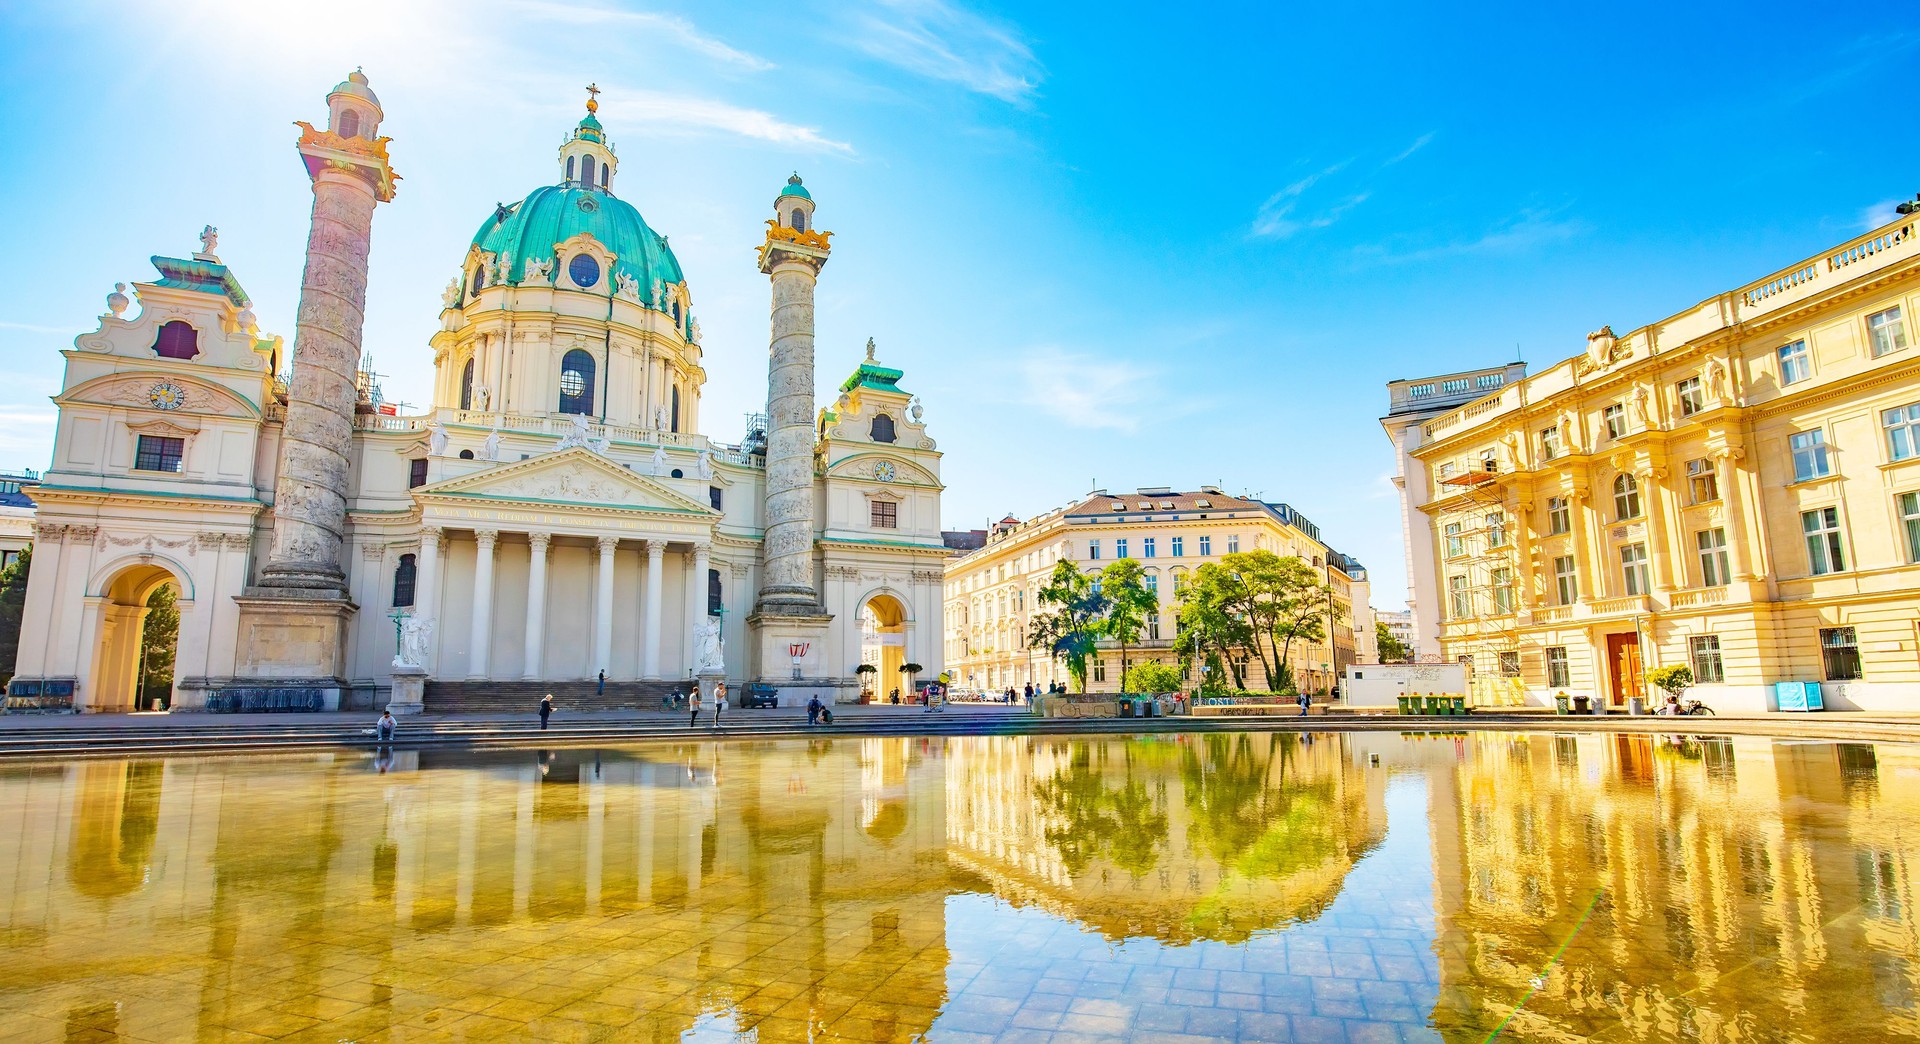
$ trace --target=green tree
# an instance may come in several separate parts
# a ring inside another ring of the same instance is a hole
[[[1195,569],[1177,595],[1178,603],[1175,646],[1184,666],[1198,661],[1209,667],[1203,678],[1203,689],[1226,685],[1228,667],[1235,688],[1245,688],[1245,681],[1240,661],[1230,656],[1231,650],[1249,647],[1252,641],[1252,630],[1233,607],[1240,598],[1240,579],[1218,563],[1208,562]]]
[[[1110,562],[1101,572],[1100,590],[1108,602],[1101,629],[1103,636],[1119,642],[1121,651],[1121,679],[1125,678],[1128,667],[1128,649],[1131,644],[1138,642],[1150,616],[1158,612],[1158,597],[1156,592],[1148,588],[1145,581],[1145,571],[1139,561],[1129,557]]]
[[[1264,549],[1224,556],[1222,566],[1238,576],[1239,608],[1254,632],[1254,648],[1266,668],[1271,687],[1278,691],[1291,691],[1293,684],[1290,661],[1291,645],[1295,642],[1318,642],[1326,639],[1330,590],[1321,580],[1319,571],[1296,556],[1282,557]]]
[[[1156,662],[1148,662],[1132,667],[1123,675],[1121,691],[1133,693],[1159,693],[1176,691],[1181,687],[1182,671],[1174,666]]]
[[[1037,605],[1045,609],[1032,617],[1027,647],[1046,650],[1050,656],[1064,661],[1080,692],[1085,692],[1089,655],[1093,652],[1105,618],[1107,598],[1096,586],[1093,577],[1081,572],[1072,562],[1063,560],[1057,563],[1047,582],[1037,594]]]
[[[1383,663],[1399,663],[1406,662],[1408,657],[1407,647],[1392,634],[1385,623],[1376,621],[1375,628],[1379,660]]]
[[[166,583],[155,589],[146,602],[148,611],[143,625],[141,641],[141,675],[139,683],[139,706],[145,708],[154,697],[170,700],[174,676],[179,614],[176,604],[177,590],[173,584]]]
[[[1648,675],[1648,681],[1676,698],[1680,697],[1694,682],[1694,676],[1689,666],[1682,664],[1656,669]]]
[[[10,682],[17,660],[19,639],[24,613],[27,581],[30,568],[32,547],[30,546],[21,552],[17,560],[0,571],[0,688]]]

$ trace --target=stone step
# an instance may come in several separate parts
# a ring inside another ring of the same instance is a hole
[[[557,711],[659,710],[666,695],[687,691],[689,683],[665,681],[609,681],[602,690],[597,681],[516,682],[428,680],[422,697],[426,712],[438,714],[501,713],[537,714],[542,697],[551,693]]]

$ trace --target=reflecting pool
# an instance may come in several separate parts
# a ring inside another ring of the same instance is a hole
[[[1911,873],[1920,839],[1920,746],[1590,734],[1306,735],[1286,732],[1132,737],[854,738],[546,750],[0,764],[0,1037],[10,1041],[295,1039],[331,1042],[464,1039],[852,1041],[1305,1040],[1741,1041],[1920,1038],[1920,950]]]

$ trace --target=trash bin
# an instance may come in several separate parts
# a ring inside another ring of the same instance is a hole
[[[1555,708],[1556,715],[1566,715],[1570,713],[1569,698],[1565,695],[1558,695],[1554,696]]]
[[[1644,697],[1638,696],[1629,697],[1628,713],[1632,716],[1641,716],[1645,714],[1645,702]]]
[[[1398,713],[1404,716],[1413,713],[1409,708],[1409,702],[1411,698],[1403,694],[1397,697]]]
[[[1134,716],[1134,701],[1127,699],[1122,699],[1118,701],[1118,716],[1130,718]]]
[[[1450,713],[1457,716],[1466,716],[1467,710],[1464,695],[1460,695],[1451,697]]]
[[[1439,697],[1427,694],[1424,698],[1424,714],[1438,716],[1444,715],[1446,712],[1443,708],[1444,697]]]
[[[1588,696],[1580,695],[1572,698],[1574,713],[1584,715],[1590,713],[1589,705],[1591,700]]]

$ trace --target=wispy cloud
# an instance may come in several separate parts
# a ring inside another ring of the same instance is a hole
[[[1431,142],[1437,135],[1438,131],[1429,131],[1418,138],[1405,149],[1383,163],[1383,167],[1392,166],[1406,160]]]
[[[849,143],[825,137],[818,128],[787,122],[765,111],[736,106],[712,99],[649,91],[630,91],[615,89],[607,92],[611,104],[616,103],[623,115],[631,112],[641,123],[651,123],[657,128],[715,130],[795,148],[851,154],[855,151]]]
[[[1322,180],[1338,173],[1349,164],[1349,159],[1299,179],[1276,192],[1260,206],[1251,229],[1251,235],[1256,238],[1287,239],[1305,229],[1323,228],[1332,224],[1348,211],[1366,200],[1371,193],[1367,191],[1349,194],[1309,214],[1301,213],[1302,205],[1309,190]]]
[[[689,50],[726,63],[757,71],[774,68],[773,63],[756,55],[739,50],[702,31],[681,17],[653,12],[629,11],[595,4],[563,3],[550,0],[509,0],[507,6],[520,13],[550,21],[587,26],[619,26],[648,30]]]
[[[1029,104],[1045,72],[1016,28],[941,0],[881,0],[880,9],[855,16],[851,44],[870,56],[917,75],[962,86],[968,90],[1019,105]]]
[[[1405,239],[1362,245],[1353,250],[1354,259],[1363,263],[1386,264],[1408,264],[1462,256],[1524,253],[1545,245],[1578,237],[1589,230],[1587,223],[1576,218],[1559,218],[1556,211],[1528,209],[1501,222],[1477,236],[1433,245],[1419,246]]]
[[[1032,350],[1016,364],[1019,403],[1041,411],[1076,429],[1133,431],[1162,378],[1154,369],[1119,359],[1046,346]]]
[[[1865,232],[1889,223],[1899,216],[1897,207],[1907,200],[1895,199],[1876,203],[1862,211],[1859,220],[1859,231]]]

